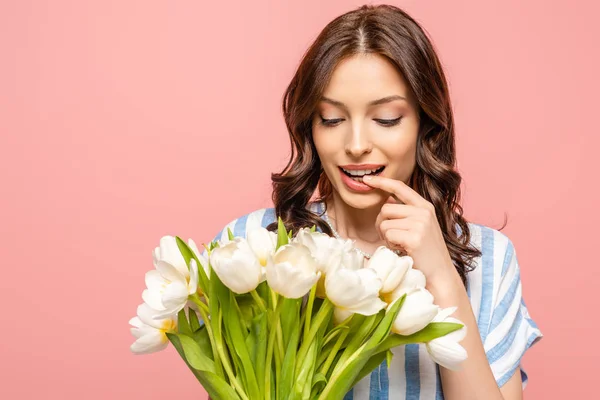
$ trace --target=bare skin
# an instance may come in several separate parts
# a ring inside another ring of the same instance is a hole
[[[487,360],[476,322],[467,293],[453,264],[438,223],[433,206],[408,185],[415,166],[416,145],[419,126],[418,106],[404,78],[386,58],[378,55],[359,55],[343,61],[335,70],[313,121],[313,139],[323,167],[333,186],[333,195],[328,205],[328,214],[340,236],[354,240],[357,247],[368,253],[373,253],[378,246],[384,245],[393,249],[401,249],[414,258],[414,266],[426,275],[428,289],[441,307],[459,306],[454,315],[467,326],[467,335],[461,343],[469,355],[458,372],[440,368],[445,399],[496,399],[515,400],[522,399],[520,369],[499,389]],[[376,190],[361,193],[350,190],[341,179],[338,165],[368,163],[386,165],[381,175],[365,182]],[[369,102],[395,95],[401,98],[369,106]]]

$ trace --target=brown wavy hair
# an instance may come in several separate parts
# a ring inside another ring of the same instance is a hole
[[[287,229],[297,230],[315,225],[331,237],[332,231],[322,218],[307,207],[317,187],[319,195],[315,201],[326,201],[332,194],[332,186],[323,169],[312,138],[312,121],[316,107],[336,66],[340,61],[357,54],[376,53],[388,58],[405,78],[413,92],[419,107],[420,121],[416,152],[416,166],[410,181],[411,187],[435,206],[437,218],[453,262],[465,285],[467,272],[473,270],[472,259],[481,256],[481,251],[469,245],[471,234],[460,203],[460,189],[461,177],[456,168],[456,157],[453,115],[446,78],[433,46],[423,28],[403,10],[391,5],[364,5],[334,19],[322,31],[306,52],[283,97],[283,113],[291,142],[291,156],[282,172],[272,174],[273,192],[272,196],[276,215],[281,217]],[[266,228],[275,231],[278,225],[275,221]]]

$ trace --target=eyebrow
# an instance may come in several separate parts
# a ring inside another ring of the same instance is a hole
[[[367,104],[369,106],[373,106],[387,103],[396,100],[401,100],[408,101],[405,97],[398,95],[391,95],[372,101]],[[337,106],[347,109],[348,107],[343,103],[339,101],[328,98],[324,96],[320,100],[331,104]]]

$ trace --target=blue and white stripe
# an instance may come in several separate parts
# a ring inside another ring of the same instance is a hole
[[[469,223],[472,245],[482,250],[482,256],[474,260],[477,267],[468,274],[467,291],[492,372],[499,386],[503,385],[520,366],[524,389],[529,378],[522,367],[521,360],[526,350],[543,337],[542,333],[531,318],[523,299],[519,265],[513,244],[506,235],[492,228],[477,224]],[[389,370],[385,362],[357,384],[346,396],[344,400],[382,400],[393,399],[422,400],[440,400],[444,398],[442,391],[439,368],[429,357],[423,344],[413,344],[393,349],[393,356]],[[275,208],[262,208],[230,221],[212,240],[227,240],[227,228],[231,229],[235,236],[245,237],[248,231],[257,227],[265,227],[276,220]],[[310,209],[320,215],[323,211],[323,204],[311,202]]]

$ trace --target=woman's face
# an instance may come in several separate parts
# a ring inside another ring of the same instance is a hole
[[[381,55],[370,54],[354,56],[341,62],[336,68],[319,104],[312,122],[313,139],[324,170],[334,189],[345,203],[355,208],[366,208],[384,202],[390,194],[366,186],[360,177],[350,178],[344,170],[355,169],[349,173],[356,175],[378,168],[377,174],[408,183],[415,166],[416,143],[419,128],[418,107],[407,83],[391,62]],[[366,167],[359,164],[373,164]]]

